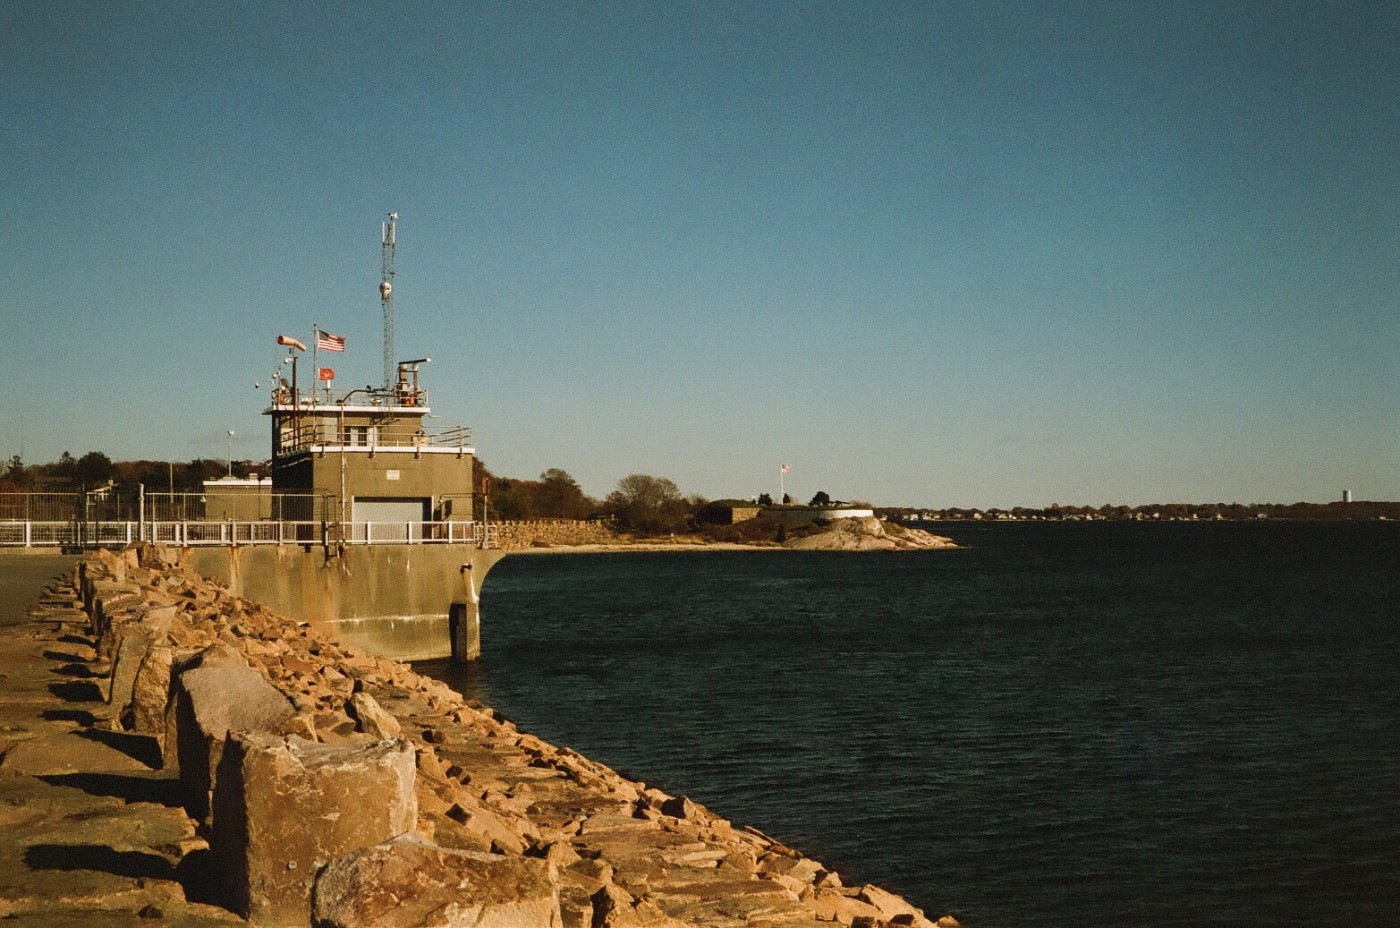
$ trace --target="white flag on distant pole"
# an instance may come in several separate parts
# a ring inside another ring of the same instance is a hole
[[[779,500],[780,504],[786,501],[785,482],[785,476],[790,473],[791,469],[788,464],[782,463],[779,468],[780,476],[780,495]]]

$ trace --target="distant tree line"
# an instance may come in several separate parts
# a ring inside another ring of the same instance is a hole
[[[876,509],[879,516],[901,522],[922,520],[937,521],[986,520],[994,521],[1017,520],[1059,521],[1118,520],[1146,521],[1291,519],[1296,520],[1355,520],[1400,519],[1400,502],[1361,501],[1337,502],[1324,503],[1299,502],[1288,504],[1264,503],[1159,503],[1132,507],[1125,505],[1080,506],[1054,504],[1044,508],[1023,507],[978,509],[953,507],[937,509],[923,509],[904,507]]]
[[[622,532],[648,536],[695,532],[714,539],[740,541],[778,540],[783,529],[769,521],[753,519],[730,525],[729,512],[736,507],[773,507],[771,496],[711,501],[697,495],[685,495],[670,478],[637,473],[624,476],[613,491],[600,500],[586,494],[567,470],[549,467],[536,480],[495,476],[480,458],[474,458],[475,517],[493,520],[605,519]],[[1106,520],[1400,519],[1400,502],[1356,501],[1352,502],[1272,504],[1206,503],[1081,506],[1053,504],[1044,508],[878,508],[877,515],[894,521],[1027,520],[1063,521]],[[110,485],[133,494],[140,485],[148,490],[201,491],[205,481],[228,475],[229,462],[205,458],[179,462],[141,460],[114,462],[100,451],[90,451],[76,458],[66,450],[56,462],[27,465],[15,454],[0,469],[0,492],[79,492]],[[231,469],[236,478],[267,473],[267,464],[234,460]],[[808,506],[845,506],[821,489],[812,496]],[[781,505],[792,505],[792,500],[785,496]]]
[[[488,500],[490,508],[489,517],[496,520],[585,519],[596,517],[599,509],[598,502],[584,493],[579,485],[568,472],[557,468],[547,469],[535,480],[495,476],[478,457],[474,462],[475,485],[477,493],[478,518],[489,515],[482,509]]]
[[[79,492],[110,485],[122,490],[134,491],[142,484],[149,490],[200,491],[204,481],[228,475],[230,463],[225,460],[197,459],[186,462],[173,462],[144,460],[114,462],[103,452],[90,451],[76,458],[65,450],[56,461],[44,464],[26,465],[18,454],[8,458],[0,475],[0,492]],[[235,476],[247,476],[259,471],[258,465],[248,461],[234,461],[231,466]]]
[[[496,476],[477,458],[478,518],[507,520],[558,519],[606,519],[623,531],[645,535],[660,535],[685,531],[694,527],[696,510],[707,503],[700,497],[684,497],[676,484],[668,478],[642,474],[631,474],[621,479],[616,488],[601,501],[587,495],[568,471],[551,467],[534,480]]]

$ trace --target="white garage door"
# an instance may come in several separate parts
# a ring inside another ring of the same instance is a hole
[[[418,540],[421,536],[421,523],[427,520],[431,501],[426,498],[354,498],[352,502],[352,521],[354,525],[354,536],[356,540]]]

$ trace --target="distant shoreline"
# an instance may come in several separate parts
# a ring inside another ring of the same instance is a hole
[[[737,551],[782,551],[791,550],[778,545],[757,545],[727,542],[637,542],[633,543],[602,544],[598,543],[571,545],[536,546],[507,550],[510,555],[525,554],[579,553],[641,552],[645,553],[660,552]]]

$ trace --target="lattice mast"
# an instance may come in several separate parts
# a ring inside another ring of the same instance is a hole
[[[395,248],[397,213],[391,211],[382,225],[381,233],[382,243],[382,271],[379,289],[381,298],[383,317],[383,388],[387,392],[393,389],[395,368],[394,355],[394,327],[393,286],[395,274]]]

